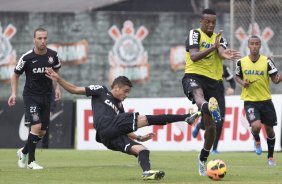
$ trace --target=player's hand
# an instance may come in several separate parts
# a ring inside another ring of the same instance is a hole
[[[14,106],[16,103],[16,95],[11,95],[8,100],[8,105],[10,106]]]
[[[241,84],[244,88],[248,88],[250,85],[251,83],[247,80],[249,79],[244,79],[246,80],[242,80]]]
[[[222,54],[222,56],[226,59],[231,60],[235,60],[241,58],[240,52],[237,51],[233,49],[225,49]]]
[[[282,82],[282,76],[279,74],[278,73],[275,77],[274,81],[272,81],[276,84],[278,84],[281,80]]]
[[[52,80],[57,82],[59,78],[59,75],[51,68],[46,68],[45,72],[45,76],[51,79]]]
[[[225,92],[225,93],[227,96],[234,95],[235,92],[233,88],[228,87]]]
[[[141,136],[141,142],[143,142],[149,140],[153,138],[155,134],[153,133],[148,133],[148,134]]]
[[[220,30],[219,33],[217,33],[214,46],[215,48],[219,48],[220,46],[220,41],[223,30]]]
[[[55,92],[55,101],[57,101],[61,100],[61,93],[60,89],[56,89]]]

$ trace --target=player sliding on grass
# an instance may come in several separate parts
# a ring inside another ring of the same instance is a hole
[[[119,76],[113,81],[110,92],[105,86],[97,85],[91,85],[87,87],[78,87],[66,81],[50,68],[46,69],[46,76],[53,80],[58,82],[64,89],[73,94],[92,96],[92,107],[94,127],[96,130],[96,140],[104,145],[109,149],[121,152],[138,157],[138,161],[143,171],[142,178],[145,180],[158,180],[163,178],[165,174],[165,171],[155,170],[151,170],[149,156],[150,151],[144,146],[138,142],[146,141],[152,138],[153,134],[142,135],[137,135],[133,132],[142,127],[153,125],[165,125],[171,122],[185,121],[189,124],[192,124],[194,120],[198,117],[199,113],[179,115],[141,115],[137,112],[132,112],[128,113],[124,112],[122,101],[129,95],[132,85],[131,81],[125,76]]]

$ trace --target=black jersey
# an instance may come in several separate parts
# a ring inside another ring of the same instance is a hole
[[[120,113],[124,113],[124,110],[122,102],[115,98],[112,94],[105,86],[97,85],[91,85],[87,87],[85,87],[86,91],[86,96],[92,96],[92,101],[91,99],[92,106],[94,125],[95,129],[99,129],[99,127],[103,122],[107,122]]]
[[[39,55],[35,53],[33,49],[32,49],[21,56],[14,70],[15,74],[21,75],[24,71],[26,75],[26,80],[23,93],[23,96],[40,95],[51,95],[52,93],[52,80],[45,76],[45,70],[47,67],[51,67],[56,70],[60,68],[61,66],[60,62],[58,58],[57,52],[54,51],[50,49],[47,49],[47,53],[43,55]]]
[[[225,65],[223,65],[223,78],[230,83],[230,87],[233,89],[237,88],[236,87],[236,83],[234,79],[234,77],[230,69],[230,68]]]

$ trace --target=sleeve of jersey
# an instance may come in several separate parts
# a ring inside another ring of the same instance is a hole
[[[25,68],[26,62],[23,58],[24,57],[21,57],[18,62],[14,70],[15,73],[19,75],[20,75],[24,72]]]
[[[224,65],[224,78],[228,81],[232,79],[233,79],[233,74],[231,72],[230,68]]]
[[[220,41],[220,45],[224,48],[226,49],[228,46],[227,40],[225,38],[221,37]]]
[[[269,76],[275,75],[279,72],[278,71],[273,61],[272,61],[269,57],[267,62],[268,64],[268,72]]]
[[[54,63],[53,69],[57,69],[56,70],[60,68],[61,68],[61,62],[58,56],[59,55],[56,55],[55,60],[55,65]]]
[[[190,30],[189,35],[187,37],[185,45],[186,43],[186,51],[189,52],[189,49],[198,48],[199,48],[200,34],[201,33],[197,30]]]
[[[96,96],[102,94],[104,90],[105,90],[103,86],[99,85],[91,85],[86,87],[85,86],[86,95],[87,97],[92,96]]]
[[[235,75],[241,78],[243,78],[243,75],[241,65],[241,61],[239,60],[235,62],[237,63],[236,64]]]

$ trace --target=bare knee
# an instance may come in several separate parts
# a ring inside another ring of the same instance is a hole
[[[262,124],[261,126],[261,122],[262,121],[259,120],[255,121],[251,123],[251,127],[253,132],[258,133],[260,132],[261,128]]]
[[[148,149],[144,146],[142,145],[133,145],[130,149],[130,153],[135,154],[133,155],[138,155],[141,151],[146,150]]]

